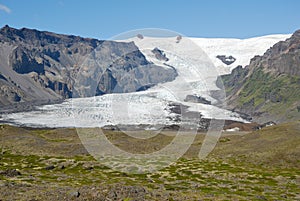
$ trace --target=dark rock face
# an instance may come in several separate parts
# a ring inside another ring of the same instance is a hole
[[[21,97],[24,95],[20,89],[7,81],[8,80],[0,80],[0,105],[7,105],[12,102],[19,102],[23,99]]]
[[[225,83],[227,88],[231,88],[238,89],[238,86],[240,86],[243,84],[242,82],[244,78],[247,74],[249,70],[248,68],[243,68],[242,66],[238,66],[232,70],[231,74],[226,75],[222,75],[220,78],[219,76],[216,83],[219,88],[223,87],[223,84],[220,83],[223,81]]]
[[[12,66],[13,70],[20,74],[24,74],[32,72],[38,72],[36,73],[41,74],[45,73],[44,66],[46,64],[37,62],[37,61],[32,54],[35,52],[31,52],[31,51],[19,46],[14,50],[10,56],[10,63]]]
[[[208,100],[200,96],[192,95],[187,95],[184,101],[188,102],[199,103],[211,105],[211,101]]]
[[[170,60],[167,58],[165,53],[161,50],[157,48],[154,48],[152,51],[153,55],[154,54],[156,58],[157,59],[161,61],[166,61]]]
[[[230,55],[231,56],[221,55],[217,55],[216,58],[220,59],[224,64],[229,65],[235,62],[236,61],[236,57],[235,59],[234,57]]]
[[[221,76],[216,83],[223,81],[226,90],[227,98],[227,104],[229,108],[253,116],[254,120],[263,123],[267,121],[282,122],[292,120],[299,119],[300,115],[297,111],[297,107],[300,103],[299,93],[300,95],[300,31],[296,31],[288,40],[279,42],[265,52],[264,56],[256,56],[251,60],[249,65],[244,68],[240,66],[234,69],[231,74]]]
[[[6,96],[10,93],[15,93],[15,98],[0,98],[1,104],[6,101],[13,103],[19,101],[36,101],[55,100],[69,98],[73,96],[78,97],[85,97],[110,93],[114,93],[133,92],[146,86],[153,86],[159,83],[171,81],[177,76],[176,70],[172,68],[167,69],[153,64],[147,61],[145,57],[133,42],[130,43],[98,40],[69,35],[64,35],[23,28],[19,30],[6,26],[0,29],[0,69],[1,79],[10,77],[5,82],[1,82],[1,86],[6,86],[6,92],[1,94],[0,96]]]
[[[262,57],[258,58],[257,58],[260,62],[261,66],[262,65],[268,70],[276,74],[287,74],[293,76],[300,76],[300,56],[299,58],[300,52],[300,29],[293,34],[291,38],[287,39],[286,41],[282,41],[276,44],[268,50],[266,52]]]
[[[97,91],[97,95],[101,95],[106,93],[110,93],[117,92],[119,91],[116,89],[117,81],[113,76],[111,70],[109,69],[107,69],[102,75],[100,79],[99,86],[98,84]]]

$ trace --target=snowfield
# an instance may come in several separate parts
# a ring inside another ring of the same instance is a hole
[[[237,39],[225,38],[227,39],[219,38],[189,38],[203,49],[217,68],[221,74],[226,74],[230,73],[232,69],[240,65],[244,67],[249,64],[250,60],[256,55],[263,55],[264,52],[276,43],[284,40],[290,37],[292,34],[277,34],[273,35],[269,35],[258,37],[251,38],[247,39]],[[233,56],[237,60],[230,65],[226,65],[220,60],[215,56],[220,55]]]
[[[238,114],[210,105],[198,103],[185,102],[186,95],[195,95],[203,97],[213,103],[218,102],[210,96],[210,90],[214,90],[218,89],[215,84],[217,76],[230,72],[235,67],[239,65],[245,66],[249,63],[250,59],[256,55],[261,55],[270,47],[280,40],[284,40],[291,35],[271,35],[261,37],[246,39],[218,39],[196,38],[187,38],[183,37],[179,42],[176,42],[176,37],[166,38],[157,38],[145,37],[142,39],[135,37],[125,41],[134,41],[139,48],[149,61],[166,68],[175,68],[178,74],[175,80],[171,82],[160,84],[145,91],[139,92],[119,94],[109,94],[96,97],[69,99],[60,104],[47,105],[38,107],[36,111],[14,113],[12,114],[3,114],[0,120],[10,121],[15,124],[37,127],[102,127],[106,125],[126,124],[135,125],[141,124],[164,125],[176,124],[175,117],[179,115],[172,113],[170,104],[174,103],[181,104],[188,106],[188,110],[201,113],[205,118],[224,119],[243,121]],[[233,56],[236,60],[233,64],[227,65],[217,58],[218,55]],[[160,60],[151,52],[155,48],[162,50],[169,61]]]

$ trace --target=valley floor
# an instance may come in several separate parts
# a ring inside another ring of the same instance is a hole
[[[186,154],[175,163],[157,172],[145,174],[129,174],[115,171],[96,161],[86,150],[78,137],[75,129],[38,129],[14,127],[0,124],[0,200],[150,200],[300,200],[300,121],[265,128],[261,130],[249,133],[224,133],[213,151],[204,161],[196,158],[204,138],[203,132],[198,134]],[[148,153],[158,150],[170,142],[176,133],[175,131],[165,131],[147,141],[147,146],[139,140],[130,138],[118,131],[106,131],[105,135],[117,146],[130,152]]]

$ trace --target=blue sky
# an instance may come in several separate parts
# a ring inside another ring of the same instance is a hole
[[[300,1],[296,0],[249,0],[245,1],[241,0],[195,0],[101,0],[96,1],[88,0],[20,0],[0,0],[0,26],[8,25],[13,27],[20,28],[25,27],[32,28],[60,33],[78,35],[85,37],[91,37],[101,39],[107,39],[123,32],[135,29],[148,28],[160,28],[173,30],[187,36],[202,37],[223,37],[246,38],[256,36],[279,33],[291,33],[300,28]]]

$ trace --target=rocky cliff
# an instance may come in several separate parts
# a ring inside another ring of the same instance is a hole
[[[238,111],[249,114],[253,117],[255,121],[262,122],[271,121],[282,122],[300,118],[300,69],[300,30],[294,33],[289,39],[279,42],[265,52],[263,56],[255,56],[251,61],[249,65],[244,68],[240,66],[233,70],[231,74],[221,76],[218,82],[223,81],[226,91],[228,108]]]
[[[50,102],[72,97],[84,97],[109,93],[120,93],[137,91],[159,83],[171,81],[177,76],[177,72],[173,68],[161,67],[148,62],[145,57],[138,49],[133,42],[129,43],[109,41],[105,41],[69,35],[58,34],[24,28],[20,29],[16,29],[6,26],[0,29],[0,105],[3,106],[18,102]]]

